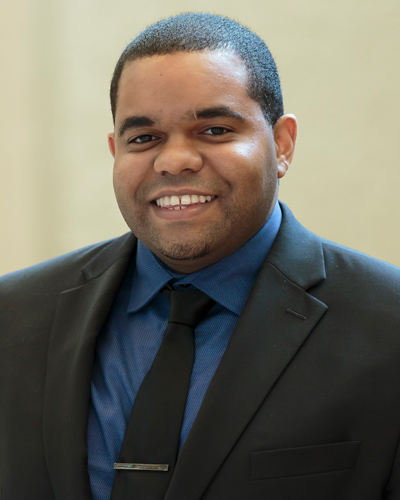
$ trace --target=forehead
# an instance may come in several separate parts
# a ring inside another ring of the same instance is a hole
[[[249,96],[247,88],[248,80],[248,72],[243,60],[236,54],[230,51],[219,51],[176,52],[172,54],[151,56],[127,62],[122,72],[119,84],[116,111],[116,117],[132,113],[137,114],[142,109],[153,107],[154,111],[160,111],[172,106],[186,113],[199,108],[212,105],[246,105],[250,101],[255,102]]]

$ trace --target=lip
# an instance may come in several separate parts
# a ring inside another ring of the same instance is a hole
[[[191,195],[216,196],[212,191],[208,191],[204,189],[186,188],[180,188],[179,189],[171,188],[161,190],[157,192],[151,196],[150,202],[154,203],[158,199],[167,196],[178,196],[180,197],[186,194]]]
[[[181,209],[177,210],[158,206],[155,201],[150,205],[153,213],[156,217],[164,220],[177,221],[185,220],[193,218],[201,215],[207,212],[214,204],[218,198],[216,197],[210,201],[205,203],[197,203],[192,205],[188,205],[185,209]],[[186,190],[184,194],[198,194],[198,192],[194,193],[190,193]],[[163,196],[172,196],[167,194]],[[159,196],[162,197],[163,195]]]

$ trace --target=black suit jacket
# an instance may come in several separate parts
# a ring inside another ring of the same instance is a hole
[[[166,500],[357,500],[400,499],[400,466],[397,448],[400,435],[400,340],[399,323],[400,271],[396,268],[321,239],[303,228],[284,207],[283,222],[277,238],[265,262],[180,455]],[[130,234],[4,277],[0,285],[0,500],[87,500],[91,498],[87,467],[86,433],[92,369],[96,339],[107,316],[129,260],[135,251],[136,239]]]

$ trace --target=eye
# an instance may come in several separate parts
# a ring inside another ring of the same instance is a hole
[[[229,132],[229,130],[223,127],[211,127],[203,132],[204,134],[209,135],[222,135],[228,132]]]
[[[154,141],[158,139],[157,137],[149,134],[145,134],[134,138],[128,141],[129,144],[134,144],[132,143],[139,144],[143,144],[148,143],[152,141]]]

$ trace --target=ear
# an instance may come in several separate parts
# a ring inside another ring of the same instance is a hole
[[[114,132],[109,132],[107,135],[108,142],[108,146],[111,153],[114,158],[115,158],[115,145]]]
[[[278,178],[282,178],[286,173],[293,158],[297,134],[297,121],[295,116],[291,114],[287,114],[280,117],[273,128],[274,139],[276,152],[276,156],[278,161]]]

